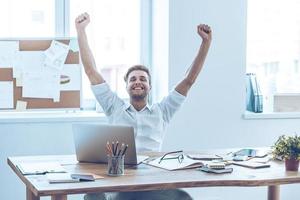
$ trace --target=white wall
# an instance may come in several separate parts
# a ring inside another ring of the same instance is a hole
[[[200,39],[196,32],[196,26],[200,23],[207,23],[212,27],[213,33],[212,45],[203,70],[188,96],[187,100],[170,125],[163,146],[165,150],[219,148],[253,146],[271,146],[279,135],[289,133],[300,132],[299,119],[255,120],[245,120],[241,117],[245,109],[245,81],[244,77],[246,70],[246,11],[247,1],[239,0],[228,0],[224,1],[216,0],[170,0],[170,31],[169,83],[171,87],[180,80],[191,63],[200,44]],[[195,189],[191,190],[199,199],[214,200],[220,199],[225,200],[241,199],[245,200],[258,199],[266,199],[266,188],[215,188]],[[300,199],[299,183],[296,185],[283,187],[281,197],[285,200]]]
[[[7,157],[11,156],[34,155],[45,155],[74,154],[73,137],[71,133],[71,125],[63,123],[40,123],[24,124],[20,123],[16,124],[4,124],[0,123],[0,133],[1,137],[0,144],[1,151],[0,152],[0,186],[1,199],[10,200],[26,200],[25,186],[12,170],[10,168],[7,163]]]
[[[255,120],[245,120],[241,118],[244,111],[244,96],[245,91],[244,80],[246,57],[246,1],[240,0],[170,0],[169,5],[169,46],[169,83],[171,87],[181,79],[192,61],[200,44],[200,40],[196,33],[196,24],[201,23],[206,23],[212,26],[213,32],[213,42],[204,68],[181,110],[176,115],[169,127],[163,148],[167,150],[183,149],[192,150],[211,148],[219,148],[253,146],[270,146],[280,134],[297,132],[300,128],[298,119]],[[1,199],[12,200],[25,200],[25,188],[23,184],[9,168],[5,161],[8,156],[46,154],[67,154],[74,153],[73,142],[70,123],[0,124],[0,186]],[[196,199],[215,200],[239,200],[266,199],[266,188],[230,188],[199,188],[189,190]],[[300,198],[299,184],[282,187],[281,200],[291,200]],[[74,199],[80,198],[77,195]]]

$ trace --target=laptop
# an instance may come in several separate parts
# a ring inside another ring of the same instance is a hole
[[[107,163],[107,158],[106,147],[107,141],[112,142],[118,141],[120,145],[123,143],[128,145],[127,151],[126,151],[124,163],[127,165],[136,165],[140,163],[144,160],[148,158],[147,156],[137,156],[135,144],[134,131],[133,127],[116,125],[98,124],[73,124],[72,126],[77,160],[80,162],[106,163]]]

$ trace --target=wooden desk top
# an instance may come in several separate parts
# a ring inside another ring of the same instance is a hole
[[[132,191],[181,188],[196,187],[229,186],[266,186],[297,183],[300,183],[300,172],[286,172],[284,166],[284,162],[279,162],[271,161],[271,168],[252,169],[236,166],[232,166],[234,169],[231,174],[209,174],[194,169],[174,171],[169,171],[153,167],[143,164],[139,165],[136,169],[132,168],[125,168],[125,175],[118,177],[110,177],[106,175],[106,164],[77,163],[75,155],[57,155],[55,156],[39,156],[17,157],[10,157],[7,161],[9,165],[18,176],[36,196],[58,195],[97,192]],[[30,175],[25,176],[20,173],[16,166],[18,163],[29,162],[53,161],[61,163],[66,170],[71,173],[88,172],[98,174],[105,178],[91,182],[67,183],[55,184],[49,184],[44,175]],[[151,156],[159,154],[152,153]]]

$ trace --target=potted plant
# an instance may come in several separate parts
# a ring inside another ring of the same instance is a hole
[[[287,171],[298,171],[299,166],[300,154],[300,136],[296,135],[292,136],[281,135],[276,142],[272,147],[272,152],[274,156],[275,157],[281,159],[285,161],[285,166]]]

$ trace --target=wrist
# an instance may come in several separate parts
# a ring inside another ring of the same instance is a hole
[[[211,39],[207,38],[203,38],[202,40],[202,44],[206,45],[210,45],[211,41]]]
[[[200,49],[203,48],[209,48],[211,43],[211,40],[205,39],[203,39],[201,45],[200,44]]]
[[[76,27],[77,34],[84,34],[85,33],[85,29],[83,28],[78,28]]]

